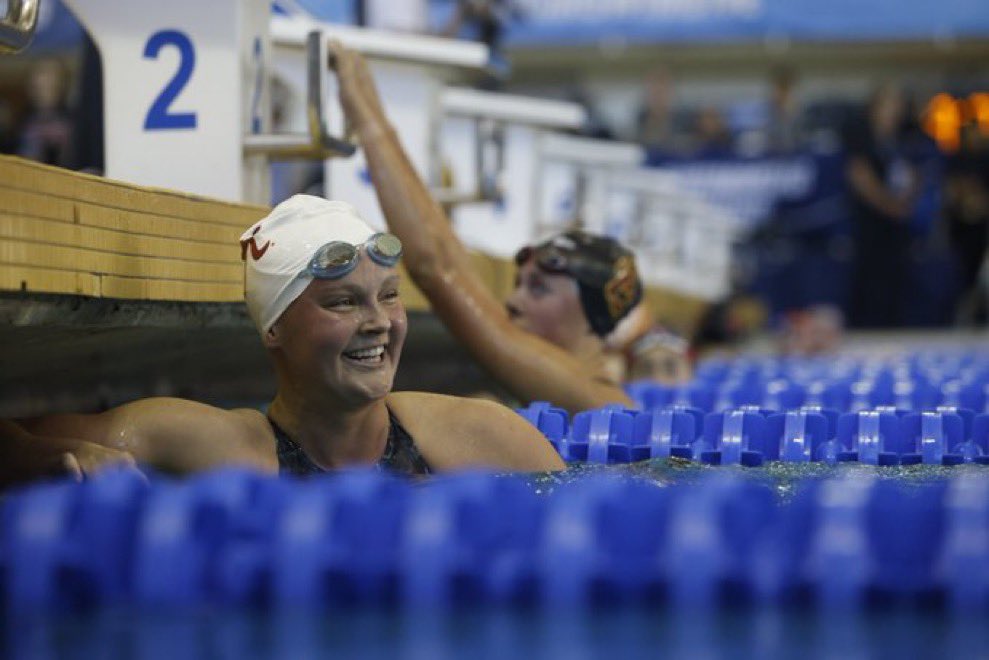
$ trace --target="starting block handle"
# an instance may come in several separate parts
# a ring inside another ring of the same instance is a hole
[[[504,125],[500,122],[477,117],[473,119],[476,144],[475,162],[474,166],[477,185],[475,190],[468,192],[461,192],[454,188],[431,188],[431,194],[438,203],[454,206],[464,204],[490,202],[499,203],[504,199],[504,193],[499,178],[504,168]],[[493,156],[488,157],[488,146],[493,147]],[[488,162],[494,160],[493,164]]]
[[[245,135],[244,144],[245,155],[264,155],[273,160],[308,159],[323,160],[333,157],[349,157],[356,152],[356,145],[346,140],[329,135],[323,117],[323,92],[321,59],[320,55],[322,35],[321,31],[315,30],[307,34],[306,47],[307,69],[307,122],[309,131],[308,135],[281,134],[257,135]],[[328,62],[331,69],[334,65],[334,59],[331,54]]]
[[[32,40],[36,30],[39,10],[40,0],[9,0],[6,14],[0,21],[0,54],[14,54],[26,48]]]

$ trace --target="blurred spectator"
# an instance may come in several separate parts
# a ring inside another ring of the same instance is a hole
[[[879,87],[871,98],[865,118],[850,122],[845,131],[846,175],[851,200],[856,246],[849,325],[861,328],[888,328],[900,326],[903,322],[911,236],[910,218],[919,187],[919,174],[904,156],[901,130],[904,118],[905,106],[902,92],[896,85],[887,83]]]
[[[912,234],[909,252],[909,278],[904,288],[909,299],[904,304],[904,324],[913,327],[947,327],[953,322],[958,294],[958,268],[952,253],[949,228],[944,216],[944,180],[945,160],[937,144],[921,127],[922,114],[912,99],[906,105],[907,113],[902,135],[903,153],[915,176],[913,199],[909,212],[908,223]]]
[[[520,18],[521,12],[512,0],[457,0],[455,8],[448,22],[440,31],[441,36],[468,38],[481,42],[488,46],[490,52],[489,75],[479,85],[484,88],[496,88],[508,74],[508,64],[501,47],[505,30],[509,23]]]
[[[741,344],[766,328],[768,317],[768,311],[764,302],[757,298],[739,293],[731,293],[728,297],[707,307],[700,319],[691,342],[691,351],[695,357],[702,356],[707,350]]]
[[[26,118],[20,129],[21,136],[17,151],[19,155],[50,165],[67,166],[72,136],[72,127],[66,103],[66,76],[62,64],[56,60],[42,60],[35,64],[30,72],[28,80],[29,111]]]
[[[770,78],[766,133],[766,149],[773,153],[791,153],[801,146],[802,140],[800,120],[800,110],[794,92],[797,80],[796,75],[793,70],[787,67],[780,67],[773,71]]]
[[[450,19],[441,32],[443,36],[452,37],[459,36],[464,29],[473,33],[472,37],[485,44],[493,51],[500,52],[501,41],[505,25],[516,16],[517,10],[510,0],[458,0],[457,5]]]
[[[691,370],[688,354],[689,345],[686,340],[668,330],[658,323],[648,303],[645,299],[628,314],[605,339],[605,357],[607,369],[616,382],[627,382],[646,379],[670,385],[684,383],[690,380]]]
[[[784,355],[810,356],[834,353],[840,348],[842,341],[844,321],[842,313],[835,305],[819,304],[802,309],[789,311],[782,316],[780,328],[780,350]]]
[[[644,85],[644,95],[643,104],[638,114],[638,140],[646,149],[663,154],[673,151],[673,102],[674,90],[672,76],[668,69],[662,67],[656,69],[647,76]]]
[[[959,281],[961,296],[958,312],[959,320],[974,321],[986,310],[979,309],[981,301],[977,295],[978,274],[984,263],[989,235],[989,137],[983,134],[975,123],[970,123],[962,128],[959,152],[949,159],[947,181],[945,189],[945,210],[950,232],[952,246],[959,272]]]
[[[732,155],[732,138],[721,111],[717,107],[709,106],[701,109],[696,116],[694,126],[695,155],[702,157],[728,157]]]

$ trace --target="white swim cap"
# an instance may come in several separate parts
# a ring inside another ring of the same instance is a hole
[[[348,203],[299,194],[277,205],[270,214],[245,231],[240,240],[242,258],[245,263],[245,299],[250,316],[261,333],[267,332],[291,303],[301,294],[312,279],[306,268],[315,253],[320,247],[334,241],[341,241],[361,246],[375,233],[358,215],[355,208]]]

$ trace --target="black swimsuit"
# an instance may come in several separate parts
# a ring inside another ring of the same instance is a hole
[[[412,438],[395,417],[389,408],[389,432],[383,455],[376,465],[379,469],[383,469],[398,473],[414,475],[428,474],[432,471],[419,452]],[[275,434],[279,471],[284,474],[305,475],[320,474],[328,472],[314,463],[299,445],[292,440],[278,424],[268,417]]]

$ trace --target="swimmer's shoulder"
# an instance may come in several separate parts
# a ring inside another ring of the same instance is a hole
[[[227,411],[237,417],[239,423],[245,432],[242,437],[245,447],[255,453],[264,466],[277,471],[278,467],[275,432],[267,416],[258,410],[251,408],[240,408]]]
[[[511,409],[497,402],[422,392],[398,392],[389,395],[386,402],[393,415],[412,437],[426,461],[436,470],[449,470],[474,466],[519,471],[543,471],[563,468],[558,455],[540,433]]]

